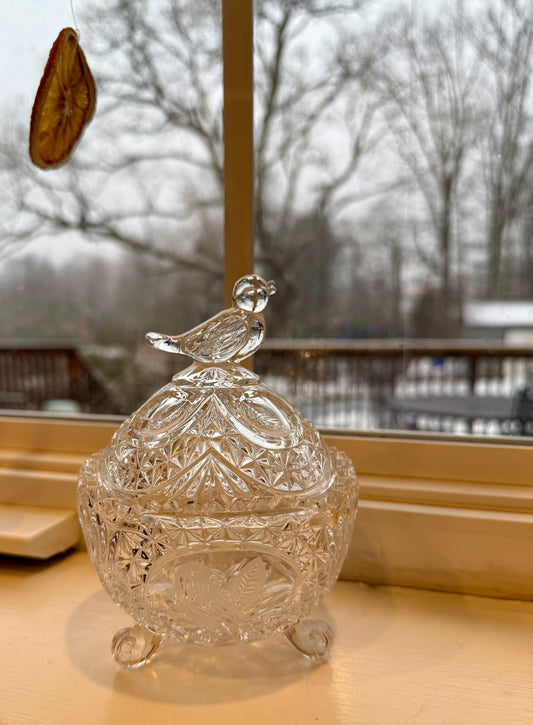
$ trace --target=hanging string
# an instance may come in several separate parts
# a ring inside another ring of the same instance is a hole
[[[79,41],[80,35],[80,33],[75,13],[74,9],[73,0],[70,0],[70,7],[73,20],[74,24],[74,27]]]

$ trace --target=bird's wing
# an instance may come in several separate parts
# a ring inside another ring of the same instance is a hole
[[[207,362],[218,362],[230,360],[245,344],[249,337],[249,327],[244,316],[234,310],[226,310],[193,330],[190,334],[186,334],[181,337],[181,348],[183,353],[189,355],[195,359]]]

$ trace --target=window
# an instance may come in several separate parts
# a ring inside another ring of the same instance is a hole
[[[279,295],[270,311],[271,340],[257,359],[261,369],[308,415],[323,426],[348,429],[396,429],[483,435],[529,435],[532,430],[532,319],[530,203],[521,182],[530,167],[532,126],[530,120],[533,16],[529,2],[458,3],[448,2],[288,3],[255,3],[256,169],[255,249],[258,263],[279,281]]]
[[[1,253],[2,348],[0,352],[0,405],[6,408],[127,414],[167,379],[175,364],[143,346],[147,329],[185,330],[222,307],[223,268],[229,283],[252,265],[249,241],[253,235],[256,269],[278,281],[278,294],[268,309],[269,339],[257,358],[257,367],[318,425],[345,430],[393,429],[483,435],[530,435],[532,423],[531,284],[529,223],[530,123],[531,10],[527,2],[470,4],[449,1],[431,6],[415,1],[346,3],[257,1],[254,6],[255,167],[253,181],[251,137],[242,112],[252,85],[251,68],[232,54],[233,43],[227,43],[226,134],[235,137],[234,157],[223,162],[222,10],[243,26],[248,4],[170,0],[164,2],[90,3],[80,10],[82,42],[99,84],[99,113],[67,168],[45,173],[28,165],[25,139],[32,98],[46,51],[60,24],[72,23],[68,6],[57,0],[57,14],[39,4],[24,31],[38,43],[40,60],[18,83],[24,97],[23,117],[6,114],[2,145],[5,204]],[[223,202],[227,208],[225,263],[223,249]],[[22,27],[15,7],[2,11]]]
[[[458,442],[454,439],[434,441],[427,438],[407,435],[399,439],[375,432],[367,436],[331,435],[328,441],[349,451],[361,476],[363,494],[354,548],[347,562],[346,575],[369,580],[516,596],[531,596],[524,572],[524,548],[531,525],[531,487],[528,473],[531,469],[533,449],[515,439],[507,438],[514,446],[503,447],[491,440],[486,444]],[[14,469],[25,486],[11,487],[11,502],[19,504],[22,490],[26,503],[45,503],[42,491],[30,475],[37,470],[53,488],[56,505],[72,505],[75,470],[82,457],[104,443],[112,430],[111,423],[26,420],[6,417],[1,421],[3,474],[5,479]],[[282,20],[290,9],[304,34],[309,24],[299,22],[306,5],[256,2],[256,19],[263,13],[270,24],[259,32],[256,53],[262,53],[261,46],[276,27],[279,33],[289,32],[290,26]],[[305,247],[308,233],[333,234],[319,219],[310,216],[310,198],[308,207],[294,215],[292,225],[294,247],[283,249],[287,262],[301,261],[293,251]],[[412,201],[414,209],[410,242],[424,245],[423,225],[419,218],[422,190],[412,191],[414,181],[399,193],[404,215]],[[237,32],[227,25],[224,32],[234,32],[233,51],[237,53],[243,38],[248,49],[251,36],[241,13],[231,15],[232,2],[228,0],[222,4],[224,20],[240,24]],[[321,88],[319,61],[303,46],[296,54],[291,78],[298,80],[298,72],[309,65],[312,84]],[[396,247],[387,243],[386,229],[393,235],[398,231],[396,220],[387,221],[386,209],[373,202],[367,208],[370,220],[376,216],[385,229],[375,235],[391,253]],[[393,357],[385,344],[381,353],[387,360],[387,366],[376,365],[371,358],[372,349],[362,350],[367,374],[373,374],[379,382]],[[452,295],[451,269],[456,276],[464,267],[456,245],[447,272],[442,268],[434,274],[441,283],[448,278],[448,294]],[[445,385],[449,367],[440,348],[425,359],[438,371],[438,385]],[[307,343],[294,346],[301,367],[326,357]],[[234,240],[235,247],[225,256],[230,286],[239,261],[240,239]],[[270,160],[277,155],[273,165],[282,165],[281,152],[286,150],[273,144],[283,140],[279,127],[270,139]],[[305,91],[301,89],[277,106],[280,114],[291,99],[302,104],[304,121],[309,112]],[[329,193],[324,180],[328,176],[319,153],[314,160],[320,193]],[[320,375],[317,380],[302,381],[313,390],[317,388],[327,395],[331,379]],[[270,259],[263,241],[256,250],[258,261],[269,272],[267,263]],[[321,22],[329,4],[308,3],[316,14],[316,20]],[[247,166],[239,180],[245,186],[251,158],[247,152],[240,156]],[[340,256],[339,275],[349,274],[345,249]],[[58,494],[57,474],[61,470],[66,476],[64,493]],[[454,240],[458,239],[459,208],[455,208],[453,218]],[[450,367],[457,367],[464,377],[463,355],[458,354]],[[347,41],[342,50],[355,54],[364,50]],[[257,88],[269,97],[266,71]],[[349,116],[350,106],[341,104],[339,124]],[[295,284],[296,304],[305,298],[305,291]],[[401,355],[401,373],[406,374],[409,355]],[[335,24],[342,29],[345,9],[340,9]],[[325,260],[306,260],[316,271]],[[335,363],[340,378],[346,362],[342,359]],[[453,323],[452,307],[447,307],[446,325]],[[374,287],[383,297],[388,288],[375,282]],[[211,60],[217,59],[217,44],[213,42]],[[243,211],[234,198],[233,215]],[[276,188],[278,178],[274,173],[268,183]],[[202,13],[205,4],[194,4],[195,12]],[[313,37],[322,38],[322,31],[315,28]],[[270,242],[279,245],[284,241],[273,236]],[[378,269],[383,259],[378,255],[374,263]],[[424,312],[430,306],[427,300],[419,309]],[[318,141],[327,144],[319,128]],[[320,330],[316,328],[305,333],[316,336]],[[428,388],[434,382],[424,373]],[[293,134],[290,142],[300,139],[301,134]],[[241,144],[232,147],[238,157]],[[336,172],[342,176],[342,158]],[[258,213],[256,204],[255,218],[257,238]],[[330,187],[333,196],[341,186]],[[371,281],[366,270],[361,279]],[[269,226],[260,234],[272,234]],[[325,303],[314,312],[328,309]],[[505,362],[496,366],[500,370],[509,363]],[[186,7],[175,1],[172,7]],[[169,244],[168,249],[174,252],[175,244]],[[365,395],[364,386],[360,386],[359,393]],[[188,147],[181,151],[191,153],[193,149]],[[409,146],[401,149],[408,156]],[[160,315],[158,307],[154,305],[155,314]],[[307,324],[316,324],[311,316]],[[404,391],[409,380],[403,379]],[[277,343],[272,345],[269,353],[274,351]],[[237,130],[232,140],[239,139]],[[263,105],[263,115],[269,110]],[[349,66],[343,72],[351,73]]]
[[[222,115],[222,35],[220,2],[198,4],[189,0],[158,2],[111,2],[96,0],[79,7],[80,42],[95,76],[98,90],[97,111],[68,165],[45,172],[29,163],[27,140],[32,103],[49,48],[61,27],[73,24],[68,2],[57,0],[46,5],[32,0],[24,8],[4,7],[1,12],[17,30],[5,44],[4,68],[11,67],[13,57],[22,57],[18,93],[22,99],[18,109],[4,112],[1,174],[3,194],[0,252],[2,340],[0,346],[0,407],[12,409],[127,414],[168,378],[178,359],[169,360],[146,347],[143,337],[148,330],[184,331],[223,307],[223,213],[224,187]],[[25,54],[17,52],[23,42]]]

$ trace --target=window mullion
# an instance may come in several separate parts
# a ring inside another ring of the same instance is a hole
[[[251,272],[253,268],[253,54],[253,0],[222,0],[224,90],[224,109],[223,113],[224,131],[225,204],[225,304],[230,307],[232,289],[236,279]]]

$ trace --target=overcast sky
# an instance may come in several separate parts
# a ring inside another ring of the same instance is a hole
[[[0,113],[5,117],[12,108],[19,119],[26,119],[28,129],[35,95],[52,45],[61,29],[68,26],[75,27],[69,0],[0,0]],[[48,257],[52,254],[58,261],[71,253],[74,238],[70,235],[64,235],[56,239],[40,239],[28,246],[27,251],[31,254],[42,254]],[[74,8],[79,19],[80,12],[86,0],[74,0]]]
[[[24,105],[31,107],[49,51],[60,30],[64,27],[73,25],[69,0],[1,0],[0,5],[0,98],[3,104],[9,99],[23,98]]]
[[[30,110],[49,51],[60,30],[67,26],[74,26],[69,0],[0,0],[0,100],[5,108],[7,99],[21,99]],[[384,7],[401,2],[414,2],[418,0],[374,0],[370,6],[370,15],[381,12]],[[86,0],[73,0],[74,8],[79,18]],[[422,0],[438,5],[451,0]],[[83,24],[80,23],[82,35],[83,45]]]
[[[34,99],[51,46],[62,28],[75,25],[69,0],[0,0],[0,115],[9,115],[12,108],[19,119],[27,119],[28,129]],[[430,2],[432,9],[457,0],[372,0],[368,7],[368,18],[374,20],[385,8],[402,3],[418,3],[422,7],[427,9]],[[81,42],[83,46],[83,22],[81,17],[88,0],[73,0],[81,32]],[[60,237],[57,241],[57,248],[67,250],[71,248],[63,243],[64,237]],[[43,245],[37,244],[30,246],[38,248]]]
[[[68,26],[74,26],[69,0],[0,0],[0,100],[4,103],[8,98],[21,97],[28,103],[32,103],[48,54],[53,42],[62,28]],[[86,0],[73,0],[78,20]],[[376,8],[397,0],[375,0]],[[80,21],[80,25],[83,45],[83,25]]]

